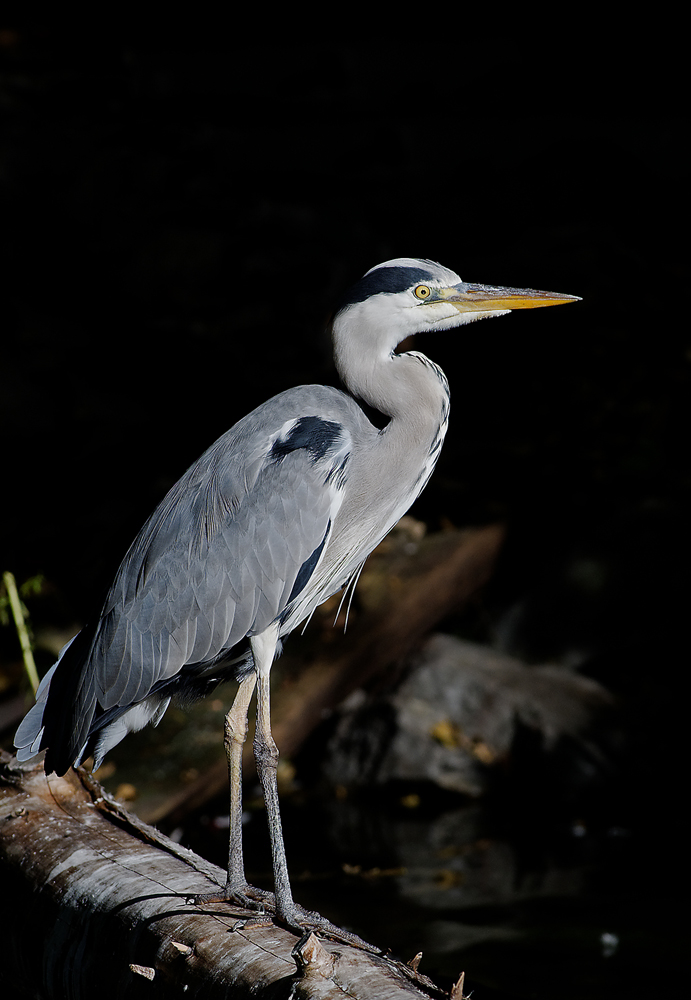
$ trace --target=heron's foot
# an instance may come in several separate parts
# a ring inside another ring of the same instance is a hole
[[[277,907],[274,893],[245,884],[240,890],[227,886],[215,892],[187,897],[190,904],[225,903],[253,912],[251,917],[237,922],[232,929],[237,930],[274,923],[291,931],[302,940],[314,933],[339,943],[346,944],[374,954],[381,954],[383,950],[368,943],[355,934],[337,926],[316,911],[311,911],[291,901],[287,906]]]
[[[290,930],[301,938],[301,944],[312,932],[327,939],[352,946],[380,956],[383,950],[365,941],[357,935],[334,924],[316,911],[310,911],[294,903],[288,915],[275,915],[275,922]]]
[[[274,894],[247,884],[237,888],[227,884],[224,888],[208,893],[189,896],[187,900],[189,904],[198,905],[212,903],[227,903],[244,909],[261,913],[268,912],[272,917],[275,910]]]

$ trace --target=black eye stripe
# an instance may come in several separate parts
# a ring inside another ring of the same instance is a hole
[[[339,304],[339,310],[348,306],[364,301],[373,295],[380,293],[395,293],[404,291],[419,283],[426,284],[433,279],[433,275],[421,268],[405,267],[381,267],[366,275],[353,286]]]

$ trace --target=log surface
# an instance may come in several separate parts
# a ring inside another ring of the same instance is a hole
[[[70,771],[65,778],[46,777],[40,765],[21,765],[4,752],[0,758],[0,861],[3,890],[0,924],[4,953],[0,968],[0,995],[21,998],[123,998],[238,998],[247,997],[374,998],[381,1000],[446,996],[430,981],[407,966],[378,952],[315,936],[299,945],[295,935],[276,925],[241,924],[250,914],[223,904],[188,905],[188,894],[208,892],[224,882],[225,873],[129,815],[86,774]]]

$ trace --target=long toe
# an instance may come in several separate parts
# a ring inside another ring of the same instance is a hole
[[[267,916],[267,922],[274,922],[293,932],[300,938],[311,932],[340,943],[347,944],[374,954],[381,954],[381,949],[370,944],[351,932],[337,926],[316,911],[312,911],[293,903],[284,913],[277,912],[274,893],[248,885],[241,889],[234,889],[227,886],[214,892],[188,897],[191,904],[224,903],[248,911],[252,914]]]
[[[364,950],[374,954],[381,954],[382,949],[370,944],[351,932],[337,926],[317,912],[308,910],[294,903],[291,921],[277,916],[277,921],[302,937],[307,933],[314,932],[328,939]]]
[[[275,899],[273,893],[245,884],[242,888],[233,888],[228,886],[209,893],[195,895],[188,897],[191,903],[197,905],[212,903],[227,903],[255,912],[266,912],[273,916],[275,912]]]

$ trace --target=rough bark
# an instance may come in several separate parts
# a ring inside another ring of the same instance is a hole
[[[249,914],[222,904],[195,905],[187,903],[187,894],[206,892],[225,880],[223,872],[170,841],[123,810],[84,772],[70,772],[66,778],[46,777],[40,765],[20,765],[5,753],[0,760],[0,859],[3,893],[0,921],[4,954],[0,966],[0,995],[9,997],[72,1000],[89,997],[167,998],[204,996],[205,1000],[248,997],[370,998],[441,997],[445,994],[417,972],[370,947],[357,948],[336,939],[310,937],[299,945],[296,936],[277,926],[238,923]],[[451,996],[461,997],[460,980]]]

